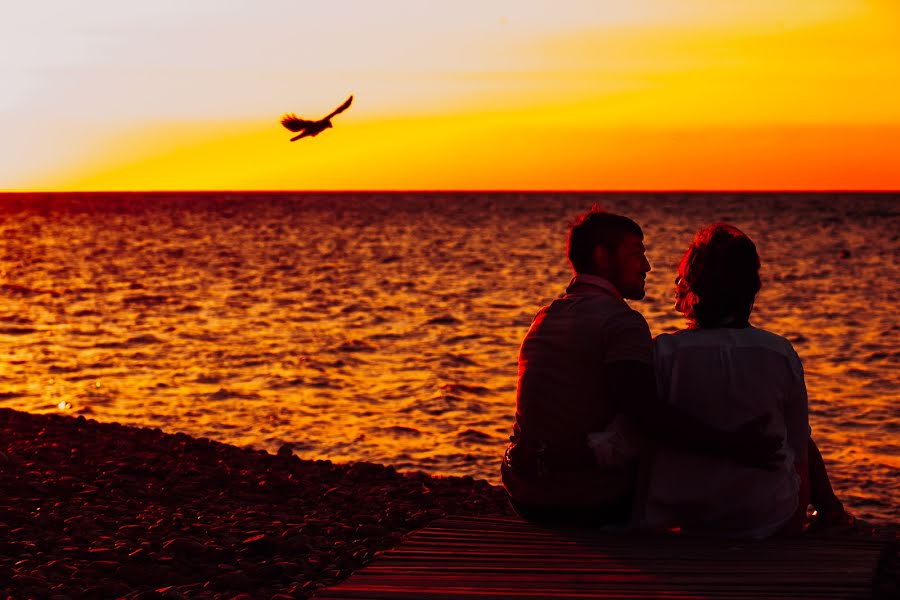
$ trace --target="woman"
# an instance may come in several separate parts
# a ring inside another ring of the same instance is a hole
[[[751,326],[749,319],[760,286],[760,261],[754,243],[736,227],[715,223],[698,232],[680,263],[676,289],[676,309],[687,317],[689,328],[655,338],[655,361],[660,397],[713,426],[729,431],[760,415],[771,415],[767,430],[782,435],[784,460],[772,470],[742,467],[725,459],[667,450],[656,455],[650,468],[642,521],[648,526],[712,532],[743,537],[764,538],[780,532],[801,530],[810,500],[809,459],[814,460],[814,502],[831,522],[846,514],[831,489],[818,451],[809,438],[806,390],[801,362],[790,343],[779,335]]]

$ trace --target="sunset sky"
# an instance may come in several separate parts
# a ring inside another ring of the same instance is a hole
[[[619,190],[624,189],[900,189],[900,3],[895,0],[632,0],[456,0],[452,3],[417,0],[246,0],[65,1],[33,0],[5,5],[0,28],[0,191],[44,190],[337,189]],[[355,103],[321,136],[292,143],[277,121],[285,111],[316,119],[325,115],[352,93]]]

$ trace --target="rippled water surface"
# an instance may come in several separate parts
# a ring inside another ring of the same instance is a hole
[[[896,521],[900,487],[900,318],[900,208],[900,195],[590,194],[218,194],[0,196],[0,406],[39,412],[63,411],[109,421],[152,426],[273,450],[288,442],[304,457],[378,461],[436,473],[469,474],[497,482],[497,465],[512,424],[518,346],[536,310],[562,292],[571,275],[563,254],[568,221],[596,201],[608,209],[630,215],[643,225],[651,263],[647,299],[633,305],[647,317],[654,334],[682,327],[671,301],[676,265],[696,228],[714,220],[728,220],[755,238],[763,260],[764,289],[758,299],[754,323],[790,338],[804,361],[810,395],[811,424],[840,496],[863,518]]]

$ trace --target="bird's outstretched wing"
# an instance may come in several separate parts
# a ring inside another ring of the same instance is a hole
[[[303,130],[310,126],[314,122],[302,119],[291,113],[284,115],[281,120],[281,123],[284,127],[293,132],[298,132]]]
[[[352,94],[344,103],[337,108],[330,114],[322,120],[326,120],[331,118],[347,109],[351,105],[353,98]]]

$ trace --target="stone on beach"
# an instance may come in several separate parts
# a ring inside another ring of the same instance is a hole
[[[256,598],[303,598],[344,578],[373,559],[376,553],[397,545],[406,533],[450,512],[465,515],[511,515],[502,489],[468,477],[434,477],[421,473],[399,473],[392,467],[367,463],[342,465],[301,459],[286,450],[276,455],[178,434],[58,415],[36,415],[0,408],[0,428],[3,432],[0,465],[0,587],[13,597],[106,598],[233,598],[241,594]]]

